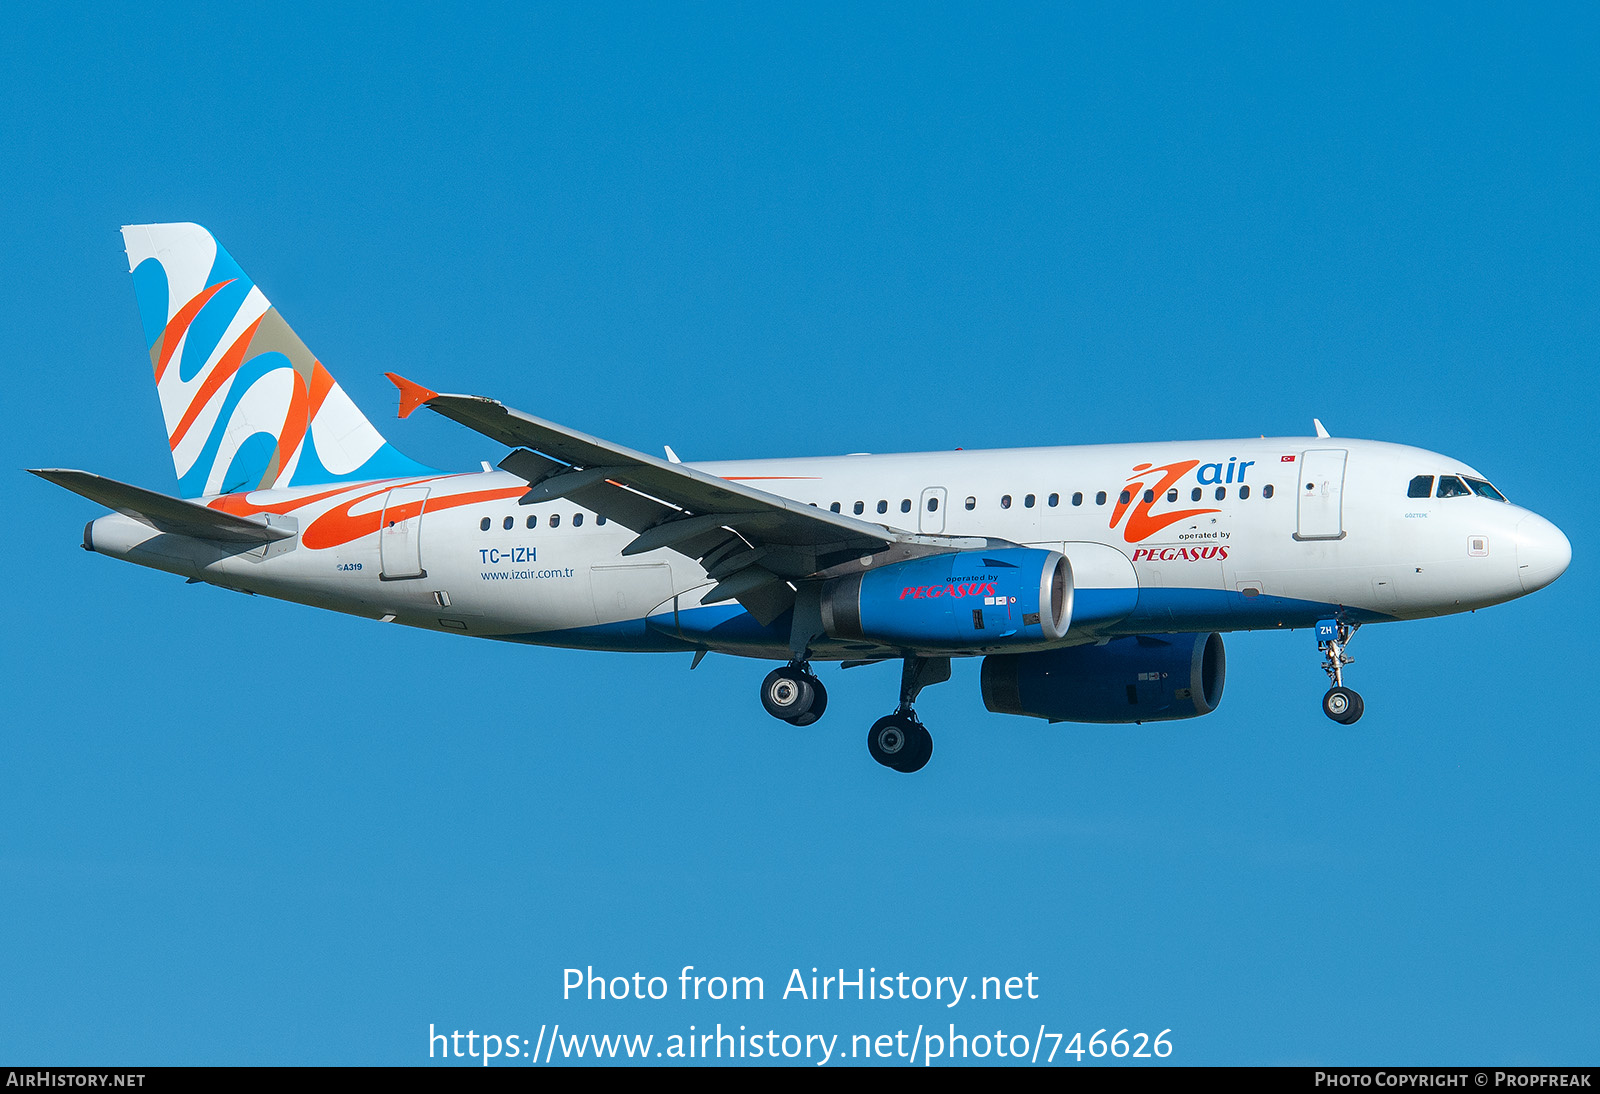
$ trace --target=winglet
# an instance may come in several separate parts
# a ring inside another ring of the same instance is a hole
[[[384,375],[398,388],[400,399],[398,413],[399,418],[406,418],[416,409],[437,396],[435,392],[391,372]]]
[[[1330,434],[1326,429],[1320,419],[1314,418],[1313,421],[1317,438],[1329,438]]]

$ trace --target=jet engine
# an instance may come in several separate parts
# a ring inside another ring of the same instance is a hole
[[[1055,722],[1125,723],[1182,719],[1211,713],[1221,700],[1225,676],[1225,654],[1221,635],[1212,633],[1114,638],[1102,645],[1088,645],[1014,654],[998,654],[984,657],[981,674],[983,700],[988,711],[1042,718]]]
[[[1072,569],[1062,552],[1028,548],[1005,548],[989,551],[966,551],[923,557],[832,580],[822,589],[821,612],[825,632],[831,638],[926,649],[975,649],[1054,642],[1065,635],[1070,624],[1073,595]]]

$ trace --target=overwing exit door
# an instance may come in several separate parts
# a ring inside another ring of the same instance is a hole
[[[920,498],[919,509],[918,531],[925,534],[942,534],[945,529],[945,513],[946,489],[941,487],[931,487],[923,490]]]
[[[1342,496],[1347,450],[1338,449],[1304,451],[1300,462],[1298,488],[1298,528],[1295,538],[1301,540],[1341,539],[1344,535],[1342,524]]]

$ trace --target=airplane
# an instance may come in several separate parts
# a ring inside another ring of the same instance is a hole
[[[1483,474],[1454,458],[1406,445],[1333,437],[1316,421],[1316,436],[685,463],[668,446],[660,459],[472,395],[440,394],[392,372],[402,419],[424,406],[510,449],[496,468],[448,474],[412,461],[387,442],[206,228],[181,222],[121,229],[180,490],[175,497],[74,469],[31,471],[112,511],[84,527],[84,549],[225,588],[447,634],[592,650],[693,653],[692,667],[710,652],[779,662],[759,688],[766,712],[799,727],[822,717],[828,694],[812,663],[901,661],[899,706],[870,726],[867,751],[882,766],[909,774],[930,761],[934,741],[914,709],[923,688],[949,679],[953,657],[981,657],[981,693],[987,710],[1057,722],[1130,723],[1198,717],[1216,709],[1225,683],[1224,631],[1314,628],[1329,686],[1321,706],[1335,723],[1355,723],[1365,703],[1344,681],[1350,642],[1361,625],[1466,612],[1516,598],[1550,585],[1571,563],[1571,543],[1552,522],[1509,501]]]

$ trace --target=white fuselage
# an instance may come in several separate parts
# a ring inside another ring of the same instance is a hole
[[[1452,458],[1393,443],[1323,438],[1260,439],[760,460],[695,465],[705,472],[902,531],[991,539],[1061,550],[1070,560],[1076,594],[1068,644],[1116,635],[1303,627],[1329,617],[1356,623],[1449,614],[1510,600],[1548,584],[1566,568],[1571,548],[1556,526],[1523,508],[1482,495],[1410,497],[1407,486],[1418,476],[1482,476]],[[764,657],[789,657],[788,624],[758,625],[736,602],[700,603],[714,583],[696,561],[667,549],[628,557],[621,551],[637,534],[564,500],[519,505],[528,484],[505,471],[238,494],[207,501],[215,508],[298,523],[298,537],[246,550],[160,533],[126,516],[102,516],[85,531],[90,549],[223,586],[429,629],[530,643],[624,650],[708,649]],[[809,651],[817,659],[860,657],[863,649],[822,641]]]

